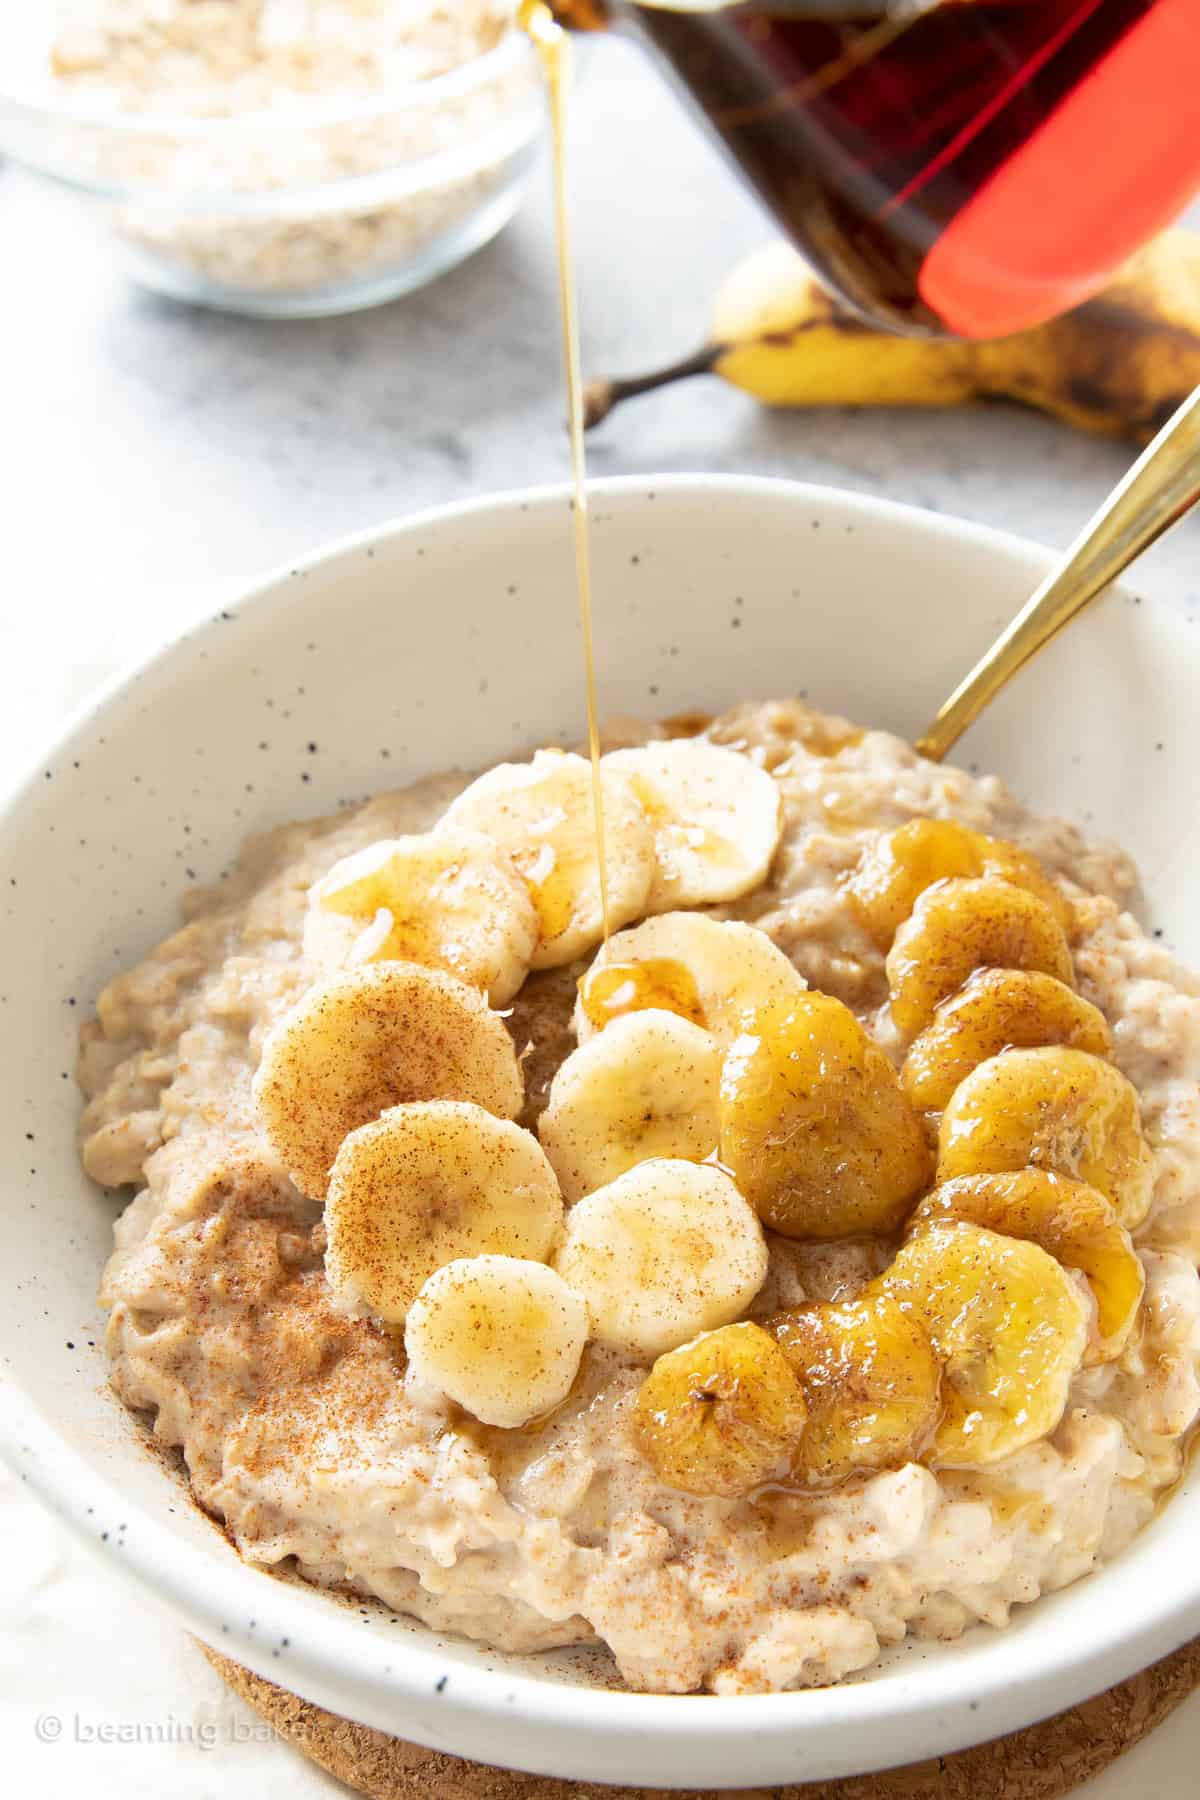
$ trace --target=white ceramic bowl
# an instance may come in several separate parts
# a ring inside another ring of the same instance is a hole
[[[1100,1574],[1018,1613],[1010,1630],[899,1651],[863,1680],[836,1689],[747,1698],[649,1697],[589,1685],[565,1657],[504,1658],[357,1610],[244,1565],[108,1397],[94,1294],[115,1207],[80,1176],[72,1142],[78,1100],[69,1077],[76,1028],[102,982],[172,927],[186,869],[212,879],[247,832],[455,762],[482,763],[538,741],[577,738],[582,714],[566,495],[557,490],[450,508],[353,540],[280,574],[166,648],[74,722],[4,805],[0,1005],[8,1022],[9,1074],[0,1089],[0,1260],[9,1290],[0,1321],[2,1427],[15,1468],[70,1523],[150,1588],[203,1638],[310,1699],[381,1728],[468,1756],[577,1778],[713,1788],[829,1777],[907,1761],[1003,1733],[1092,1694],[1200,1631],[1200,1468],[1125,1555]],[[793,691],[910,735],[1024,596],[1046,560],[1038,548],[942,518],[829,491],[771,482],[685,477],[598,484],[595,501],[600,683],[607,711],[665,712]],[[1031,669],[963,745],[963,760],[999,771],[1030,801],[1122,839],[1142,860],[1156,921],[1184,956],[1200,963],[1200,857],[1192,807],[1200,738],[1200,635],[1172,615],[1113,596]]]

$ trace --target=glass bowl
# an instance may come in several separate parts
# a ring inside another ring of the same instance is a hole
[[[372,306],[418,288],[453,266],[496,234],[515,212],[542,127],[544,107],[536,54],[524,34],[514,30],[486,53],[440,76],[391,88],[384,95],[333,101],[293,97],[276,108],[216,118],[81,105],[38,69],[26,20],[0,19],[0,150],[24,167],[72,192],[119,251],[131,276],[151,288],[189,302],[249,314],[279,317],[321,316]]]

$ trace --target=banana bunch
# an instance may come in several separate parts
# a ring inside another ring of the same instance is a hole
[[[1145,443],[1200,382],[1200,234],[1179,229],[1166,233],[1126,266],[1105,292],[1066,315],[1023,333],[991,342],[893,336],[877,332],[831,298],[791,247],[779,241],[753,254],[733,271],[715,295],[710,344],[674,365],[640,377],[592,381],[586,393],[586,423],[594,427],[621,401],[694,375],[714,373],[769,405],[779,407],[950,407],[982,400],[1007,400],[1038,409],[1083,430]]]

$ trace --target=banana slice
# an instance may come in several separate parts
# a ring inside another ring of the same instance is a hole
[[[742,752],[694,739],[677,739],[612,752],[603,759],[603,767],[630,777],[655,830],[656,870],[645,909],[656,914],[679,908],[731,901],[750,892],[765,879],[782,831],[781,792],[770,774]]]
[[[892,1017],[899,1032],[912,1037],[929,1025],[939,1004],[956,992],[976,969],[997,967],[1040,971],[1073,986],[1073,963],[1063,928],[1047,903],[1023,888],[996,879],[949,879],[924,890],[910,918],[900,926],[886,960]]]
[[[317,985],[275,1025],[266,1038],[253,1086],[254,1103],[263,1129],[303,1194],[318,1200],[325,1195],[330,1168],[345,1136],[392,1106],[409,1101],[444,1098],[472,1101],[503,1118],[516,1117],[523,1103],[523,1085],[513,1045],[501,1019],[489,1009],[479,991],[440,971],[403,963],[379,963]]]
[[[702,1161],[717,1148],[721,1051],[711,1034],[671,1012],[650,1010],[624,1016],[570,1055],[556,1073],[537,1130],[569,1203],[603,1186],[640,1163],[661,1157]]]
[[[588,1336],[587,1305],[554,1270],[541,1263],[504,1255],[485,1254],[449,1262],[428,1278],[408,1309],[404,1341],[414,1378],[438,1389],[484,1424],[514,1429],[553,1410],[566,1399],[576,1376]]]
[[[1048,1047],[1007,1051],[980,1064],[957,1088],[941,1118],[937,1174],[938,1183],[966,1175],[1006,1173],[1032,1166],[1069,1176],[1099,1190],[1113,1204],[1118,1223],[1132,1232],[1144,1220],[1151,1204],[1154,1178],[1154,1157],[1141,1132],[1138,1093],[1114,1066],[1079,1049]]]
[[[532,1134],[470,1103],[437,1100],[396,1106],[345,1138],[331,1170],[325,1217],[327,1235],[326,1274],[337,1305],[349,1314],[370,1314],[389,1324],[401,1323],[425,1281],[448,1262],[485,1253],[544,1261],[556,1242],[562,1222],[562,1201],[554,1173]]]
[[[830,1487],[864,1471],[898,1467],[917,1458],[929,1443],[940,1416],[941,1369],[926,1330],[884,1289],[877,1285],[853,1300],[802,1306],[761,1321],[787,1355],[804,1391],[810,1417],[792,1458],[792,1475],[807,1486]]]
[[[935,882],[952,878],[996,878],[1032,892],[1044,901],[1065,928],[1069,915],[1068,901],[1034,856],[1008,841],[984,835],[953,821],[919,818],[880,836],[872,843],[845,884],[855,911],[878,947],[886,952],[901,924],[909,917],[921,894]]]
[[[1051,1433],[1062,1418],[1072,1377],[1081,1364],[1088,1336],[1087,1310],[1080,1294],[1058,1263],[1039,1246],[966,1223],[926,1225],[903,1245],[883,1280],[885,1288],[924,1325],[944,1366],[942,1393],[943,1415],[925,1459],[937,1465],[966,1466],[992,1463]]]
[[[699,913],[665,913],[613,937],[582,980],[574,1020],[580,1044],[621,1014],[649,1007],[674,1011],[709,1030],[723,1044],[729,1044],[738,1033],[743,1012],[774,998],[784,999],[804,992],[807,984],[789,960],[759,928],[736,921],[720,921]]]
[[[1089,1366],[1114,1359],[1122,1350],[1135,1323],[1145,1287],[1145,1271],[1127,1232],[1118,1224],[1111,1204],[1095,1187],[1033,1167],[1009,1174],[962,1177],[946,1182],[923,1199],[912,1217],[911,1231],[936,1221],[961,1220],[1039,1245],[1065,1266],[1085,1275],[1096,1303],[1096,1329],[1084,1361]]]
[[[747,1013],[723,1064],[720,1103],[720,1159],[765,1223],[788,1237],[825,1239],[898,1230],[930,1174],[931,1159],[921,1121],[903,1093],[896,1072],[847,1007],[828,995],[806,992]]]
[[[476,780],[450,806],[439,827],[483,833],[508,856],[530,888],[539,923],[538,943],[530,960],[533,969],[556,967],[593,948],[604,935],[591,764],[579,755],[541,749],[528,764],[501,764]],[[600,775],[610,927],[620,926],[643,913],[655,871],[654,831],[629,777],[602,766]]]
[[[979,1064],[1005,1049],[1059,1045],[1074,1047],[1103,1058],[1112,1057],[1112,1036],[1102,1013],[1055,977],[1032,970],[986,969],[975,973],[961,990],[940,1004],[932,1021],[912,1044],[901,1071],[902,1084],[912,1103],[920,1109],[937,1112],[945,1107],[959,1083]]]
[[[634,1411],[634,1438],[642,1454],[665,1483],[686,1493],[735,1498],[783,1472],[806,1423],[804,1394],[787,1358],[767,1333],[754,1323],[742,1322],[709,1332],[659,1357],[640,1388]]]
[[[312,889],[305,929],[305,951],[311,960],[358,964],[391,959],[445,969],[467,983],[485,990],[492,1006],[504,1006],[521,987],[538,940],[538,920],[529,889],[509,860],[483,835],[448,830],[378,842],[338,862]]]
[[[302,943],[305,961],[327,975],[386,959],[382,953],[391,931],[393,920],[390,911],[382,908],[368,917],[353,918],[336,914],[312,904],[311,900],[304,919]]]
[[[651,1359],[704,1331],[733,1321],[745,1309],[766,1278],[768,1259],[761,1226],[727,1173],[715,1167],[671,1158],[644,1162],[577,1203],[567,1215],[565,1240],[553,1262],[568,1284],[587,1297],[593,1336],[611,1347]]]

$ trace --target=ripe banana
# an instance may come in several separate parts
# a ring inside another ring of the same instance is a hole
[[[409,1310],[405,1327],[405,1343],[413,1378],[438,1389],[485,1424],[514,1429],[550,1411],[566,1399],[577,1373],[587,1337],[588,1317],[585,1303],[554,1270],[537,1262],[502,1255],[488,1254],[448,1262],[426,1281]]]
[[[480,992],[444,972],[402,962],[382,962],[343,974],[313,987],[267,1034],[252,1092],[260,1124],[300,1190],[312,1199],[324,1198],[332,1165],[346,1135],[400,1103],[437,1099],[469,1101],[500,1117],[515,1118],[524,1102],[523,1081],[513,1045],[500,1016],[490,1010]]]
[[[305,955],[319,966],[334,968],[388,959],[447,969],[465,983],[485,989],[492,1006],[504,1007],[522,985],[538,940],[538,921],[529,889],[509,859],[481,835],[447,830],[378,842],[341,860],[311,890],[304,931]]]
[[[880,334],[833,301],[790,245],[774,243],[753,254],[730,274],[715,298],[710,344],[693,356],[647,376],[590,382],[586,396],[586,423],[596,425],[621,401],[693,375],[714,373],[773,407],[874,406],[947,407],[982,400],[1012,400],[1048,413],[1079,429],[1146,442],[1200,382],[1200,234],[1178,229],[1166,233],[1131,261],[1105,292],[1059,319],[994,343],[910,338]]]
[[[581,1045],[621,1012],[647,1008],[677,1010],[712,1033],[726,1048],[738,1034],[743,1011],[772,999],[786,1000],[804,992],[807,984],[787,957],[760,928],[737,921],[721,921],[701,913],[679,911],[661,914],[614,936],[582,981],[574,1021]],[[615,971],[619,983],[615,990],[606,990],[606,979]]]
[[[719,1133],[718,1104],[722,1051],[713,1035],[672,1012],[648,1008],[619,1018],[568,1056],[556,1074],[537,1130],[568,1202],[579,1200],[642,1162],[663,1157],[702,1161],[716,1151]]]
[[[579,1202],[566,1214],[565,1239],[552,1261],[569,1286],[587,1298],[593,1337],[604,1344],[651,1360],[704,1331],[733,1322],[746,1309],[766,1278],[769,1257],[759,1221],[726,1172],[712,1165],[665,1158],[643,1162]]]
[[[371,1315],[387,1323],[402,1323],[421,1288],[438,1269],[460,1259],[489,1254],[541,1261],[549,1256],[562,1226],[562,1200],[553,1170],[533,1135],[471,1103],[436,1100],[397,1106],[351,1133],[342,1143],[330,1174],[325,1219],[327,1233],[326,1274],[336,1304],[349,1315]]]
[[[720,1095],[720,1160],[765,1224],[785,1237],[822,1240],[890,1233],[899,1229],[927,1182],[931,1161],[922,1124],[905,1096],[894,1068],[849,1008],[832,996],[811,991],[759,1006],[743,1014],[740,1034],[724,1056]]]
[[[654,915],[680,908],[734,901],[765,880],[781,832],[781,790],[768,772],[745,755],[731,749],[693,739],[677,739],[616,751],[603,758],[603,768],[629,776],[655,830],[656,869],[645,910]]]
[[[559,966],[599,944],[604,930],[596,836],[592,769],[586,757],[543,748],[526,764],[501,764],[477,778],[451,805],[438,827],[481,833],[510,858],[529,886],[539,923],[538,940],[530,960],[535,970]],[[600,774],[609,923],[622,926],[643,913],[656,868],[654,829],[628,776],[603,767]]]

